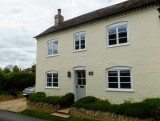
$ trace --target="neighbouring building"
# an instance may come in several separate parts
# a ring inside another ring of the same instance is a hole
[[[36,92],[41,91],[46,92],[47,95],[63,95],[70,92],[75,93],[75,101],[86,96],[93,96],[104,99],[107,99],[111,102],[116,103],[120,103],[125,100],[140,101],[147,98],[151,98],[160,97],[160,16],[160,11],[159,0],[129,0],[124,2],[94,11],[65,21],[61,13],[61,9],[58,9],[58,13],[55,17],[55,21],[54,25],[42,33],[35,37],[37,40],[37,61],[36,84]]]

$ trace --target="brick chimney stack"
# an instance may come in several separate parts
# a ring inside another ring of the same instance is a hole
[[[64,18],[61,14],[61,9],[58,9],[58,13],[59,14],[55,15],[55,26],[58,25],[64,21]]]

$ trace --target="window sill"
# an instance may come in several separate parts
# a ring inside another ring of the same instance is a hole
[[[111,48],[115,47],[126,46],[131,44],[129,43],[124,43],[126,44],[122,44],[112,45],[107,45],[107,48]]]
[[[73,53],[78,52],[87,51],[87,49],[82,49],[78,50],[74,50]]]
[[[134,92],[134,90],[132,89],[113,89],[109,88],[111,89],[105,89],[106,91],[117,92]]]
[[[61,88],[59,87],[45,87],[45,89],[57,89],[57,90]]]
[[[59,54],[55,54],[57,55],[48,55],[47,58],[52,57],[59,56]]]

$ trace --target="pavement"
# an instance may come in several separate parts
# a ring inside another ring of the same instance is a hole
[[[13,112],[5,111],[0,110],[0,121],[47,121],[45,120],[44,120],[36,118],[23,115],[19,114]]]
[[[0,102],[0,108],[1,110],[5,110],[15,112],[20,112],[26,109],[27,109],[27,103],[26,98],[22,98],[13,100],[5,101]]]

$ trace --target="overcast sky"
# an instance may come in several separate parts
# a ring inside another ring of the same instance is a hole
[[[64,20],[67,20],[80,15],[99,9],[107,6],[121,2],[126,0],[0,0],[0,67],[4,68],[7,65],[17,65],[22,68],[26,68],[31,67],[32,63],[36,63],[36,41],[33,37],[37,35],[45,30],[54,24],[54,15],[57,14],[57,10],[58,8],[62,9],[62,15],[64,16]]]

